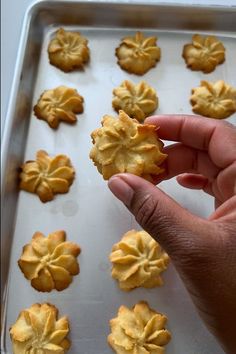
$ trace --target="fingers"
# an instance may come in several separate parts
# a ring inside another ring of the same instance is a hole
[[[209,218],[209,220],[216,220],[222,222],[228,222],[230,221],[234,226],[233,235],[235,235],[236,225],[236,195],[232,197],[224,203],[218,206],[218,207],[215,211]]]
[[[180,142],[187,146],[200,150],[208,151],[210,157],[214,164],[223,169],[234,161],[235,161],[236,151],[236,128],[228,122],[223,122],[199,116],[177,115],[164,115],[160,116],[156,116],[150,117],[145,120],[145,123],[152,124],[159,126],[158,136],[162,139]]]
[[[186,188],[192,189],[196,189],[203,190],[207,193],[211,195],[214,195],[212,190],[212,186],[208,179],[204,176],[195,174],[187,173],[183,173],[185,174],[178,175],[176,179],[178,183],[182,186]]]
[[[215,208],[219,207],[223,202],[225,202],[236,194],[236,162],[232,164],[223,170],[219,172],[217,176],[218,184],[214,180],[214,166],[209,170],[210,164],[207,159],[199,163],[199,167],[197,170],[199,174],[191,173],[187,173],[181,174],[177,176],[177,182],[184,187],[192,189],[202,189],[207,193],[215,197]],[[168,178],[167,173],[164,178]],[[205,162],[208,165],[203,166]],[[163,179],[160,174],[159,178]],[[203,171],[207,172],[203,175]],[[154,181],[159,183],[160,181]],[[215,171],[217,174],[217,169]]]
[[[197,149],[203,150],[207,150],[212,136],[216,128],[216,124],[213,120],[205,118],[199,116],[183,115],[162,115],[150,117],[145,120],[145,123],[152,124],[160,126],[158,131],[158,135],[163,139],[179,142]]]
[[[133,214],[140,225],[156,239],[169,254],[173,260],[180,261],[180,256],[182,260],[194,253],[198,256],[203,243],[207,242],[211,239],[203,236],[210,226],[208,222],[193,215],[183,208],[162,191],[140,177],[128,174],[121,174],[115,176],[110,179],[108,185],[113,194],[124,203]]]
[[[165,179],[169,179],[180,174],[187,172],[195,173],[203,175],[211,181],[216,178],[220,170],[212,161],[209,157],[207,152],[194,149],[179,143],[165,147],[164,152],[168,154],[168,157],[165,161],[163,166],[165,169],[165,173],[159,176],[161,180]]]
[[[208,182],[208,179],[205,177],[201,175],[192,174],[188,173],[185,173],[176,177],[177,181],[181,186],[192,189],[204,189]]]

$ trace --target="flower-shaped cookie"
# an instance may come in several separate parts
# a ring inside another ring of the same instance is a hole
[[[35,304],[25,310],[21,311],[15,324],[10,329],[10,334],[13,346],[13,354],[65,354],[70,347],[70,340],[66,337],[69,333],[69,323],[67,317],[62,317],[58,320],[58,311],[56,307],[50,304],[44,303],[42,304]]]
[[[221,119],[226,118],[236,112],[236,89],[227,84],[224,81],[220,80],[214,83],[205,81],[201,81],[201,86],[196,88],[192,89],[192,94],[190,98],[191,103],[193,112],[207,117]]]
[[[76,114],[83,112],[83,104],[84,100],[82,96],[81,97],[75,89],[74,89],[63,86],[60,86],[54,89],[45,91],[40,97],[37,103],[34,107],[34,112],[37,118],[44,120],[48,123],[50,127],[56,129],[61,121],[73,124],[77,121]]]
[[[131,173],[152,181],[152,177],[165,171],[159,166],[165,159],[168,156],[162,152],[163,143],[158,139],[156,126],[152,125],[144,125],[131,118],[124,112],[120,110],[118,119],[107,115],[102,118],[102,127],[92,132],[91,136],[94,145],[90,152],[90,156],[98,170],[103,176],[105,180],[109,179],[112,175],[123,172]]]
[[[150,288],[164,284],[160,275],[166,269],[169,262],[169,257],[161,248],[159,244],[145,231],[139,231],[131,230],[124,235],[119,243],[115,244],[112,248],[112,252],[109,258],[113,265],[112,270],[112,277],[118,280],[120,288],[124,290],[132,290],[133,288],[140,287]]]
[[[36,161],[27,161],[21,166],[20,181],[20,189],[33,193],[37,194],[42,202],[46,202],[52,200],[55,194],[68,193],[69,188],[73,181],[75,172],[68,157],[64,155],[58,155],[54,157],[50,157],[45,151],[41,150],[36,153]]]
[[[167,317],[149,308],[148,304],[145,302],[140,302],[131,309],[124,306],[119,307],[118,316],[110,321],[111,333],[108,337],[108,342],[117,354],[164,354],[165,351],[164,346],[170,341],[171,337],[170,332],[164,328],[167,320]]]
[[[192,36],[192,44],[187,44],[184,46],[182,55],[185,60],[187,66],[192,70],[197,71],[201,71],[204,73],[209,73],[213,71],[217,65],[222,64],[225,60],[225,48],[221,42],[217,38],[213,36],[209,36],[205,37],[197,34]]]
[[[156,43],[158,38],[154,37],[145,37],[141,32],[137,32],[134,37],[128,36],[122,39],[120,46],[116,50],[116,55],[118,59],[118,63],[122,69],[134,74],[141,75],[147,72],[148,70],[156,65],[156,62],[160,60],[161,51],[160,50]]]
[[[141,122],[150,114],[154,112],[158,105],[158,98],[155,89],[149,86],[146,82],[142,81],[136,85],[126,79],[121,85],[113,90],[114,97],[112,103],[113,106],[116,111],[123,110],[131,117],[136,119]]]
[[[83,37],[79,32],[75,32],[65,31],[62,27],[56,32],[56,36],[50,41],[48,48],[49,60],[51,64],[57,67],[65,72],[69,72],[75,69],[79,68],[83,68],[84,64],[89,61],[89,49],[87,45],[88,41],[85,37]]]
[[[72,281],[72,276],[79,274],[79,265],[77,261],[77,257],[80,253],[80,247],[74,243],[66,241],[66,235],[64,231],[57,231],[50,234],[46,238],[42,233],[38,232],[34,234],[30,243],[24,246],[22,254],[17,263],[27,279],[31,281],[31,285],[38,291],[49,292],[54,289],[61,291],[68,287]]]

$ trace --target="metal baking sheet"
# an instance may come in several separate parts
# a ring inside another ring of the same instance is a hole
[[[12,353],[8,327],[15,322],[20,311],[37,302],[50,302],[58,307],[60,315],[67,315],[70,321],[72,345],[69,354],[110,354],[113,350],[107,345],[106,338],[109,333],[109,320],[115,316],[120,305],[132,306],[140,300],[147,300],[152,307],[168,316],[168,327],[172,334],[172,341],[167,345],[166,354],[196,354],[223,353],[213,337],[208,332],[199,318],[183,285],[172,265],[164,274],[165,286],[151,290],[137,289],[127,293],[121,291],[110,275],[110,264],[108,258],[112,245],[120,240],[121,236],[132,228],[139,228],[134,219],[120,202],[113,197],[102,178],[88,157],[91,146],[90,132],[100,125],[101,117],[105,114],[115,114],[111,106],[112,90],[126,79],[138,82],[143,79],[156,89],[159,97],[159,107],[157,113],[191,113],[189,99],[191,88],[197,86],[201,79],[212,80],[222,79],[236,87],[236,68],[235,64],[236,42],[236,8],[222,7],[199,7],[109,2],[53,1],[41,1],[30,8],[25,19],[17,63],[16,71],[3,140],[2,176],[2,307],[3,311],[1,351],[8,354]],[[27,244],[36,230],[46,234],[60,229],[66,230],[68,239],[78,243],[82,250],[79,260],[81,271],[69,288],[61,292],[41,293],[32,288],[17,266],[23,245]],[[64,153],[70,157],[76,170],[76,178],[68,194],[58,196],[51,202],[44,204],[40,202],[37,196],[17,190],[17,170],[23,161],[33,159],[38,149],[44,149],[51,154]],[[57,131],[51,130],[45,122],[36,119],[31,109],[43,91],[62,84],[76,88],[85,100],[84,114],[78,115],[78,124],[71,126],[61,123]],[[161,61],[144,76],[140,77],[123,72],[116,63],[114,52],[122,37],[132,34],[141,29],[147,35],[156,35],[162,52]],[[92,58],[84,71],[64,73],[48,63],[47,48],[50,39],[59,27],[79,31],[88,38]],[[226,47],[226,62],[209,75],[187,70],[181,56],[183,45],[189,43],[192,33],[217,34]],[[202,193],[183,189],[174,180],[161,183],[160,187],[188,209],[205,218],[213,209],[213,200]],[[235,114],[228,121],[236,123]]]

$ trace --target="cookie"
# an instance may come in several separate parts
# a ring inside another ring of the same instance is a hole
[[[112,247],[112,251],[109,258],[112,263],[112,277],[118,281],[121,289],[127,291],[131,290],[137,287],[151,288],[162,285],[163,281],[160,274],[167,268],[169,262],[169,258],[165,251],[163,251],[158,243],[145,231],[141,231],[131,230],[124,234],[120,242],[116,244]]]
[[[19,188],[28,192],[37,194],[42,202],[47,202],[53,199],[55,194],[67,193],[74,179],[75,171],[71,164],[70,159],[65,155],[57,155],[54,157],[49,156],[46,151],[41,150],[37,152],[35,161],[26,161],[21,167]]]
[[[202,36],[198,34],[194,34],[192,38],[192,43],[185,45],[183,49],[182,55],[185,61],[188,68],[195,71],[201,71],[204,73],[209,73],[215,70],[216,66],[223,63],[225,60],[225,48],[223,44],[214,36]]]
[[[116,354],[135,354],[139,353],[152,354],[164,354],[165,350],[164,346],[167,345],[171,338],[170,332],[165,327],[167,321],[167,317],[150,308],[147,302],[140,302],[131,309],[125,306],[121,306],[118,311],[118,315],[110,321],[111,332],[108,336],[108,342]]]
[[[136,118],[139,122],[143,122],[145,118],[155,111],[158,106],[158,98],[155,89],[148,85],[145,81],[141,81],[141,82],[135,85],[135,84],[127,80],[125,80],[121,85],[113,90],[113,94],[114,96],[112,102],[113,107],[118,113],[120,109],[126,113],[132,118]]]
[[[40,97],[37,103],[34,107],[34,112],[37,118],[46,121],[51,128],[56,129],[61,121],[66,122],[70,124],[74,124],[77,120],[76,114],[83,112],[83,104],[84,100],[82,96],[80,96],[77,90],[64,86],[60,86],[54,89],[44,91]]]
[[[59,291],[66,289],[72,281],[73,277],[79,273],[79,265],[77,261],[77,257],[80,253],[80,247],[76,244],[72,242],[66,241],[66,233],[63,231],[56,231],[45,237],[42,233],[38,232],[34,234],[30,243],[24,246],[22,254],[18,262],[18,264],[26,279],[30,280],[32,287],[39,291],[45,292],[49,292],[55,289]]]
[[[60,69],[65,72],[69,72],[78,69],[83,69],[84,65],[89,61],[89,57],[90,53],[88,46],[88,40],[84,37],[78,32],[65,31],[62,27],[56,33],[54,38],[50,42],[48,46],[48,52],[50,64]]]
[[[160,48],[157,45],[157,37],[145,37],[143,33],[138,32],[133,36],[128,36],[123,38],[120,45],[116,50],[116,55],[118,59],[118,63],[120,67],[130,73],[141,75],[145,74],[150,68],[155,67],[157,62],[160,60],[161,52]]]
[[[92,132],[91,137],[94,145],[90,152],[90,156],[98,170],[106,181],[115,174],[128,172],[142,177],[148,180],[153,181],[153,176],[164,172],[164,169],[160,166],[168,156],[162,152],[163,144],[158,138],[157,133],[157,127],[153,125],[140,124],[137,120],[131,118],[124,112],[120,110],[118,118],[107,115],[102,118],[102,127]]]
[[[38,353],[44,354],[53,353],[65,354],[70,347],[70,341],[67,337],[70,331],[68,317],[62,317],[58,319],[58,311],[55,306],[47,303],[39,304],[36,303],[29,308],[21,311],[15,324],[10,327],[10,335],[13,347],[13,354]]]
[[[190,102],[193,108],[192,109],[194,113],[202,115],[211,118],[222,119],[226,118],[230,116],[236,112],[236,89],[231,86],[227,84],[222,80],[215,82],[202,81],[200,86],[192,89],[192,94],[190,98]]]

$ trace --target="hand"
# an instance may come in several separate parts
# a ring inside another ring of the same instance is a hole
[[[158,188],[139,177],[129,174],[120,174],[112,177],[109,181],[109,187],[116,197],[120,199],[134,215],[138,223],[157,240],[168,253],[185,284],[202,318],[210,330],[218,339],[226,352],[232,354],[236,354],[236,190],[236,128],[229,123],[196,116],[158,116],[148,118],[144,123],[159,125],[158,136],[162,139],[178,142],[163,149],[169,155],[164,165],[166,172],[157,177],[156,183],[177,176],[178,183],[185,187],[195,189],[201,189],[215,197],[216,211],[206,219],[201,218],[189,212]]]

